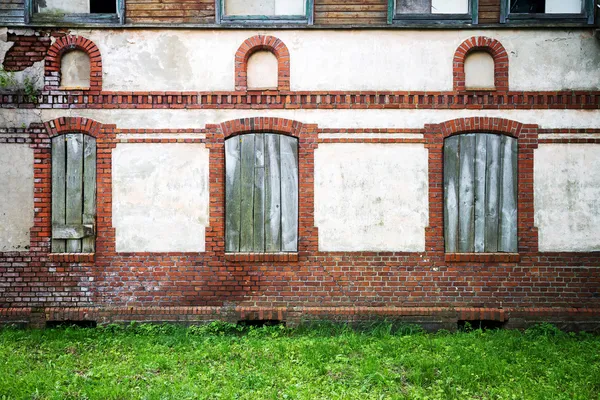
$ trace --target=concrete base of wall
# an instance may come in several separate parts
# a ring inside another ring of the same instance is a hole
[[[0,327],[9,326],[36,328],[44,328],[48,321],[94,321],[101,325],[106,325],[111,323],[126,324],[133,322],[142,323],[169,323],[181,325],[193,325],[218,320],[230,322],[249,321],[282,321],[289,327],[322,322],[345,323],[358,327],[378,322],[386,321],[398,325],[416,324],[428,331],[437,331],[441,329],[456,331],[459,321],[498,321],[507,329],[524,329],[540,323],[551,323],[565,331],[582,331],[600,333],[600,308],[577,309],[573,308],[516,308],[508,309],[484,308],[399,307],[279,307],[205,306],[203,307],[138,307],[42,308],[0,308]]]

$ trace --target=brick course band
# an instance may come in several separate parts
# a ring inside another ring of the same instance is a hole
[[[0,93],[0,108],[75,109],[262,109],[397,109],[401,110],[434,109],[510,110],[514,109],[527,110],[552,109],[557,110],[600,109],[600,91],[578,91],[492,92],[486,91],[426,92],[392,91],[360,92],[356,91],[336,92],[319,91],[315,92],[264,91],[200,92],[104,92],[92,89],[88,91],[77,90],[69,91],[54,90],[42,92],[34,102],[22,94],[14,93]]]

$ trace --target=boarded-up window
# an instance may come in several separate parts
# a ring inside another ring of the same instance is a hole
[[[77,50],[66,52],[61,58],[61,79],[60,86],[64,88],[90,88],[90,61],[89,57],[85,52]]]
[[[469,11],[469,0],[396,0],[396,13],[401,14],[467,14]]]
[[[296,138],[275,134],[246,134],[227,139],[225,143],[226,159],[226,233],[225,247],[227,252],[297,252],[298,222],[298,142]]]
[[[224,0],[225,16],[281,16],[306,15],[306,0]]]
[[[52,252],[83,253],[93,252],[95,247],[96,188],[96,141],[94,137],[78,133],[56,136],[52,140]]]
[[[447,253],[459,252],[463,253],[480,252],[517,252],[517,139],[502,135],[477,133],[453,136],[444,140],[444,213],[445,247]]]

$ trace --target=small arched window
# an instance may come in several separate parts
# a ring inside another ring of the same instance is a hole
[[[52,139],[52,253],[93,253],[95,246],[96,190],[96,138],[81,133],[71,133],[57,136]]]
[[[225,142],[226,188],[226,223],[225,248],[226,252],[277,253],[280,252],[297,252],[298,244],[298,142],[296,138],[279,134],[263,133],[245,134],[228,138]]]
[[[495,89],[495,75],[494,70],[495,66],[493,57],[486,51],[473,51],[466,57],[464,66],[465,68],[465,85],[466,89]]]
[[[247,73],[248,79],[248,89],[277,89],[278,83],[278,61],[276,56],[270,51],[260,51],[251,55],[248,61]]]
[[[481,133],[455,135],[444,140],[444,221],[445,251],[449,253],[489,253],[502,252],[513,253],[517,252],[517,139],[504,135]]]
[[[61,63],[60,86],[63,88],[81,88],[86,89],[90,87],[90,58],[85,52],[78,50],[72,50],[63,54],[61,58]]]

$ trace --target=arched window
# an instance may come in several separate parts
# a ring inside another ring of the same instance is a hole
[[[487,51],[475,51],[468,54],[465,60],[464,69],[465,67],[465,85],[466,89],[495,89],[494,59]]]
[[[481,133],[472,133],[450,136],[444,140],[444,222],[445,252],[450,253],[493,253],[500,252],[513,253],[517,252],[517,139],[504,135]]]
[[[52,253],[93,253],[95,246],[96,202],[96,138],[81,133],[70,133],[52,137]]]
[[[286,135],[266,133],[245,134],[228,138],[225,142],[226,188],[226,219],[225,252],[271,253],[286,252],[297,252],[298,245],[298,139]]]
[[[269,51],[260,51],[251,55],[248,61],[247,73],[248,79],[248,89],[277,89],[278,83],[278,61],[275,55]]]
[[[78,50],[72,50],[74,51],[69,51],[63,54],[61,58],[61,71],[60,78],[61,76],[60,86],[63,88],[84,88],[86,89],[90,87],[90,61],[89,57],[85,52]]]

